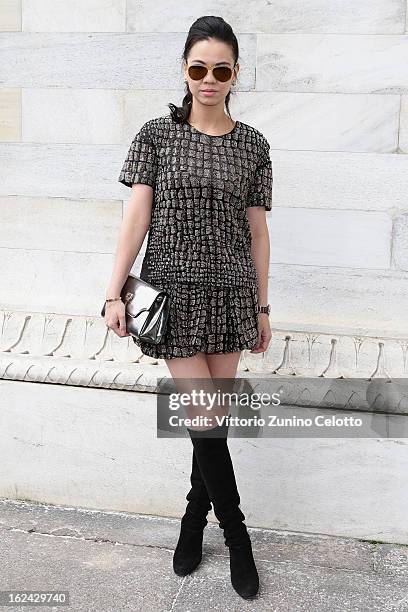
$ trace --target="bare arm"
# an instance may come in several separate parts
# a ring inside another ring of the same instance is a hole
[[[154,190],[149,184],[137,183],[132,186],[132,192],[122,221],[117,244],[113,269],[110,281],[106,291],[106,299],[119,297],[124,284],[140,250],[150,225]],[[126,326],[125,304],[120,300],[116,302],[108,303],[105,314],[106,325],[113,330],[119,337],[129,336]]]
[[[247,207],[247,215],[250,226],[252,239],[251,254],[257,272],[258,280],[258,296],[260,305],[267,305],[268,301],[268,280],[269,270],[270,248],[269,232],[266,220],[266,216],[264,207],[260,206]]]
[[[257,272],[258,282],[258,291],[259,305],[266,305],[268,302],[268,280],[270,249],[269,235],[264,206],[252,206],[247,208],[247,215],[251,230],[252,243],[251,246],[251,255]],[[251,350],[252,353],[261,353],[266,351],[272,336],[268,314],[264,313],[258,313],[258,345]]]
[[[106,299],[110,298],[119,297],[121,290],[138,255],[150,225],[153,199],[153,188],[146,184],[138,183],[133,185],[131,196],[124,215],[121,226],[117,243],[114,265],[110,281],[106,291]]]

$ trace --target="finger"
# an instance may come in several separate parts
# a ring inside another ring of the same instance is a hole
[[[120,330],[122,334],[126,334],[126,321],[124,317],[120,317]]]
[[[256,349],[259,350],[261,347],[262,338],[262,334],[260,331],[258,334],[258,337]]]
[[[263,352],[265,349],[264,344],[264,340],[262,339],[259,346],[259,352]]]
[[[266,350],[267,346],[267,335],[265,331],[263,331],[262,334],[260,345],[260,351],[263,352]]]

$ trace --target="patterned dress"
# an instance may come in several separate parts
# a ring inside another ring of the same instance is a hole
[[[170,298],[170,313],[163,342],[155,345],[132,338],[146,356],[167,359],[192,356],[200,351],[207,353],[224,353],[252,349],[258,342],[258,278],[251,254],[251,233],[246,211],[248,206],[262,206],[269,211],[272,205],[272,163],[269,156],[269,143],[260,131],[238,120],[229,133],[218,136],[204,134],[187,122],[178,124],[169,115],[148,120],[132,140],[118,180],[129,188],[135,183],[149,184],[154,189],[152,215],[140,278],[167,291]]]

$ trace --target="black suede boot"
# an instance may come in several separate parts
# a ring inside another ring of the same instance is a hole
[[[259,589],[259,578],[253,557],[251,541],[245,523],[244,525],[245,516],[239,507],[240,498],[236,483],[233,466],[227,443],[228,425],[223,425],[204,432],[187,428],[195,450],[197,461],[220,527],[224,530],[225,544],[229,549],[230,561],[231,583],[236,592],[245,599],[251,599],[255,597]],[[216,437],[216,432],[220,433],[224,437]]]
[[[192,572],[199,564],[202,558],[202,551],[203,531],[208,522],[206,517],[211,507],[211,502],[206,487],[202,478],[196,458],[195,452],[193,447],[192,460],[192,467],[190,479],[192,487],[186,497],[188,501],[185,513],[181,520],[181,527],[179,539],[173,557],[173,568],[175,573],[180,576],[184,576]]]

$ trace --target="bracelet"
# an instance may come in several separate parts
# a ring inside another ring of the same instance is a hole
[[[118,301],[122,299],[120,296],[119,297],[106,299],[105,302],[106,303],[108,303]]]

